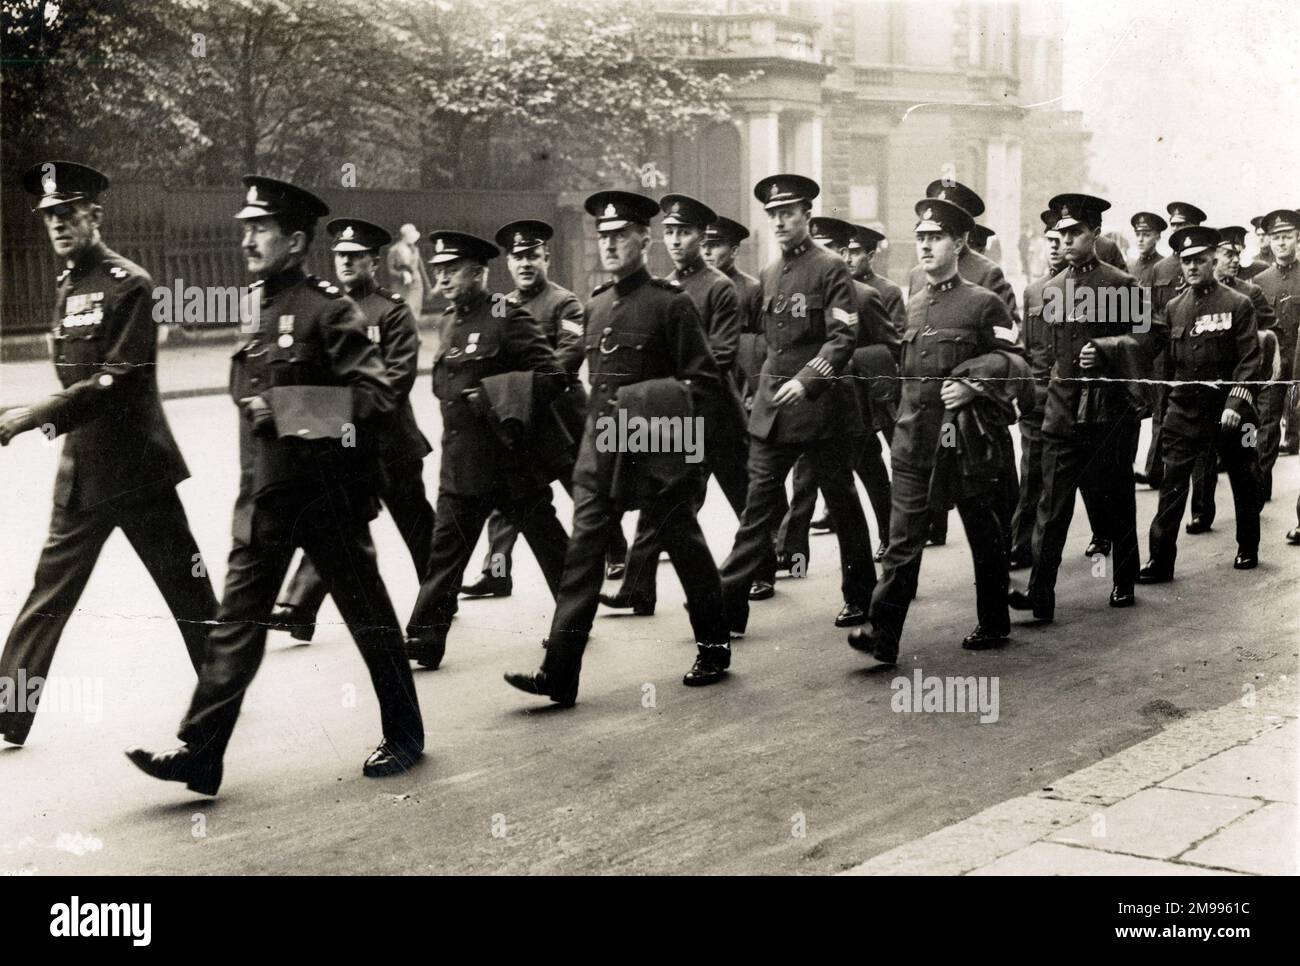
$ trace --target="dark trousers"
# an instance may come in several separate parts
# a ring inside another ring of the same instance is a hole
[[[488,548],[481,569],[483,576],[508,577],[512,574],[514,546],[519,535],[519,530],[503,512],[494,509],[487,522]],[[628,558],[628,546],[619,520],[611,524],[607,562],[626,562]],[[571,498],[574,494],[571,476],[566,476],[560,481]]]
[[[916,592],[923,550],[929,534],[932,512],[929,496],[931,469],[894,464],[893,501],[889,546],[882,564],[882,577],[871,600],[870,615],[874,628],[896,644],[900,640],[910,603]],[[1004,486],[1000,478],[990,478],[971,490],[971,481],[963,481],[968,491],[955,502],[970,546],[975,577],[977,616],[980,627],[989,634],[1005,634],[1009,631],[1008,591],[1009,583],[1006,532],[1000,516],[1005,504]]]
[[[796,463],[793,472],[793,498],[778,530],[777,544],[783,557],[802,560],[805,568],[810,560],[809,530],[816,503],[817,488],[809,460],[802,456]],[[877,433],[854,439],[854,468],[866,491],[876,522],[879,542],[888,543],[892,495],[889,474],[883,458],[883,448]]]
[[[816,486],[820,488],[835,522],[841,560],[842,576],[841,586],[844,602],[866,609],[876,581],[868,528],[852,478],[852,447],[843,439],[825,439],[804,443],[776,444],[757,439],[750,439],[749,486],[745,509],[732,551],[720,569],[727,616],[733,630],[745,631],[749,612],[748,591],[771,547],[771,533],[776,529],[786,505],[785,480],[801,456],[807,457]]]
[[[54,506],[46,542],[37,565],[33,586],[11,629],[0,660],[0,678],[17,684],[20,670],[28,682],[48,676],[61,635],[90,578],[104,543],[116,528],[121,528],[154,582],[178,626],[195,671],[201,667],[207,649],[208,623],[217,612],[217,601],[176,489],[168,487],[149,501],[79,510]],[[24,741],[33,724],[40,694],[29,692],[24,711],[7,705],[0,712],[0,731],[16,743]]]
[[[1261,470],[1262,486],[1262,496],[1265,501],[1271,499],[1273,469],[1277,461],[1281,442],[1281,421],[1286,399],[1287,388],[1285,384],[1274,383],[1263,387],[1258,393],[1256,403],[1260,424],[1258,435],[1258,458]]]
[[[1221,469],[1216,449],[1208,446],[1196,458],[1191,477],[1191,493],[1190,500],[1192,517],[1202,519],[1208,524],[1212,524],[1216,515],[1216,500],[1218,476]]]
[[[432,544],[429,575],[422,583],[407,630],[415,638],[433,632],[445,633],[457,608],[457,598],[464,574],[484,525],[492,512],[497,509],[518,528],[528,542],[553,595],[557,592],[563,571],[569,537],[556,516],[551,489],[547,485],[522,498],[511,497],[504,490],[500,494],[471,496],[439,492],[437,518]]]
[[[573,528],[542,668],[549,675],[561,680],[578,676],[582,657],[597,609],[611,522],[621,518],[623,509],[606,495],[575,485],[575,508]],[[661,494],[641,511],[658,544],[667,551],[687,598],[687,607],[696,642],[708,646],[729,646],[729,638],[718,573],[696,518],[694,504],[699,484],[698,476],[690,476],[684,483]]]
[[[1168,396],[1168,386],[1155,386],[1155,396],[1151,420],[1151,435],[1145,462],[1144,472],[1150,485],[1159,489],[1164,469],[1161,454],[1162,422]]]
[[[427,500],[422,475],[423,461],[411,459],[390,464],[384,468],[384,480],[379,495],[408,547],[418,579],[421,583],[428,577],[431,545],[435,522],[435,512]],[[327,595],[325,583],[310,558],[305,555],[277,603],[282,606],[292,608],[303,623],[314,623],[320,607]]]
[[[1064,437],[1044,435],[1043,488],[1034,535],[1034,564],[1027,591],[1033,600],[1044,600],[1054,594],[1059,568],[1075,506],[1076,492],[1090,489],[1104,510],[1108,537],[1112,542],[1111,561],[1114,587],[1131,593],[1140,566],[1136,526],[1136,505],[1133,476],[1132,445],[1135,417],[1114,422],[1077,425],[1071,435]]]
[[[315,563],[364,660],[379,704],[384,739],[406,750],[424,749],[423,724],[401,630],[387,591],[377,567],[366,524],[347,511],[335,509],[329,498],[316,494],[304,497],[288,493],[267,497],[252,507],[251,540],[237,538],[230,552],[226,580],[217,620],[208,637],[208,653],[191,703],[178,736],[210,763],[221,760],[235,726],[244,697],[263,659],[270,613],[296,547],[301,548]]]
[[[1026,418],[1022,417],[1019,423],[1022,441],[1022,448],[1017,501],[1013,511],[1011,529],[1011,559],[1028,560],[1032,558],[1033,537],[1042,490],[1043,473],[1042,468],[1043,451],[1042,412]],[[1109,540],[1110,525],[1100,497],[1085,479],[1080,489],[1093,538]],[[1131,450],[1136,455],[1136,441]]]
[[[1260,472],[1255,448],[1241,445],[1242,437],[1240,431],[1217,433],[1212,437],[1199,439],[1166,431],[1164,442],[1164,480],[1161,488],[1158,509],[1149,532],[1150,559],[1158,569],[1172,571],[1176,560],[1178,531],[1186,506],[1190,481],[1198,460],[1217,451],[1219,459],[1228,473],[1233,495],[1236,518],[1236,537],[1239,551],[1251,554],[1257,553],[1260,534]]]

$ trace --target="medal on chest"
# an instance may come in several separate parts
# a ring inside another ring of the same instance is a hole
[[[63,329],[73,329],[99,325],[103,318],[104,292],[93,292],[69,295],[65,305],[65,313],[61,323]]]
[[[1230,331],[1232,324],[1232,313],[1213,313],[1197,316],[1192,331],[1193,336],[1205,333]]]
[[[278,340],[279,347],[287,349],[291,347],[294,343],[293,333],[295,316],[291,314],[280,315],[278,321],[278,330],[280,334]]]

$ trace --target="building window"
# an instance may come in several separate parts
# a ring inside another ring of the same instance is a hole
[[[888,166],[887,141],[884,137],[859,136],[852,137],[852,160],[850,170],[849,200],[850,208],[849,219],[856,222],[883,220],[880,200],[888,196],[886,177]]]

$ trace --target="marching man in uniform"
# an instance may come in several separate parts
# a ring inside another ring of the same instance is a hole
[[[62,633],[92,573],[105,541],[121,527],[173,614],[196,672],[203,662],[209,622],[218,607],[175,485],[190,475],[164,415],[156,380],[157,326],[152,317],[152,281],[144,270],[106,247],[99,234],[104,211],[96,199],[108,186],[108,178],[91,167],[55,160],[34,166],[24,177],[24,188],[39,199],[35,209],[43,219],[55,254],[67,263],[59,283],[52,342],[55,372],[64,389],[32,407],[17,407],[0,415],[0,444],[7,446],[15,436],[39,427],[50,437],[65,436],[55,483],[54,510],[31,590],[10,631],[0,662],[0,681],[14,682],[0,694],[0,737],[17,746],[25,743],[35,717],[40,691],[19,698],[13,684],[42,682],[48,675]]]

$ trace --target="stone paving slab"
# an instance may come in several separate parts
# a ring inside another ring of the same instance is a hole
[[[1236,873],[1207,869],[1170,862],[1045,842],[1038,842],[1005,856],[968,874],[975,876],[1029,875],[1092,876],[1108,875],[1123,876],[1183,876],[1232,875]]]
[[[1237,870],[1260,875],[1295,875],[1297,871],[1297,824],[1300,820],[1296,805],[1287,803],[1270,803],[1223,829],[1180,857],[1181,861]]]
[[[1297,801],[1295,759],[1278,747],[1248,744],[1224,751],[1164,781],[1164,787],[1293,803]]]
[[[1160,859],[1173,859],[1203,839],[1260,807],[1261,803],[1252,799],[1182,791],[1166,788],[1151,788],[1143,791],[1050,836],[1049,841]]]

